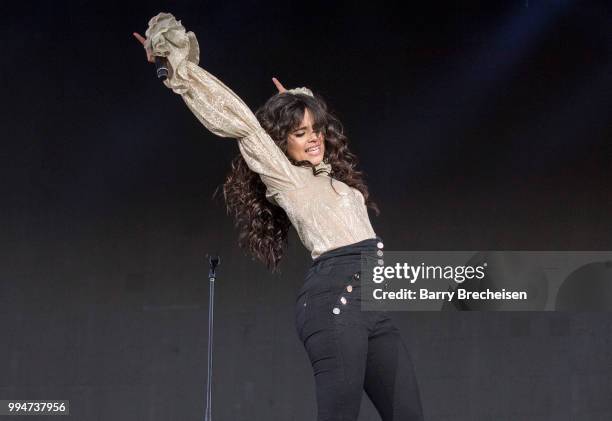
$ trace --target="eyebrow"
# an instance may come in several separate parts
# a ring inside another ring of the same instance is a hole
[[[296,129],[291,132],[292,133],[294,133],[301,130],[305,130],[309,127],[305,126],[303,126],[301,127]],[[317,128],[313,126],[313,131],[318,131],[315,129]]]

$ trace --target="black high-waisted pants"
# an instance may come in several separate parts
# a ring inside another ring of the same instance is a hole
[[[362,395],[364,389],[384,421],[423,420],[420,396],[411,358],[398,330],[394,325],[386,311],[361,311],[361,251],[382,251],[382,239],[378,237],[328,251],[314,260],[306,275],[304,284],[298,293],[295,310],[295,322],[298,335],[304,346],[314,371],[318,412],[318,421],[353,421],[358,419]]]

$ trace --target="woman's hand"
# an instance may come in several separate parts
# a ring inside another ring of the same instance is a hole
[[[147,49],[145,45],[146,39],[136,32],[132,33],[136,39],[142,44],[145,49],[147,57],[147,60],[152,63],[156,62],[155,61],[154,57],[151,52]]]
[[[286,90],[280,82],[274,77],[273,76],[272,80],[275,85],[280,93],[282,93],[286,91]]]

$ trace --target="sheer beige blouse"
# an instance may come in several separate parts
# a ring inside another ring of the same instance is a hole
[[[214,76],[199,66],[199,45],[193,32],[187,32],[181,23],[168,13],[161,13],[149,20],[149,27],[146,32],[146,46],[152,50],[154,56],[166,56],[169,66],[169,76],[163,83],[182,97],[187,106],[205,127],[218,136],[237,139],[240,152],[251,170],[259,174],[267,188],[266,195],[268,200],[284,209],[303,244],[311,253],[313,259],[329,250],[375,237],[361,192],[338,180],[332,179],[333,188],[330,184],[329,174],[323,173],[314,176],[311,168],[294,166],[260,125],[255,116],[244,102],[230,89]]]

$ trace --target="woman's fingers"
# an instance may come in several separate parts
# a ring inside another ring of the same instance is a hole
[[[146,39],[139,34],[140,33],[134,32],[133,34],[136,38],[136,39],[140,41],[143,45],[144,46]]]
[[[133,34],[136,39],[142,44],[145,49],[147,57],[147,60],[152,63],[154,62],[154,57],[146,47],[145,45],[146,39],[136,32],[133,33]]]
[[[279,92],[280,93],[285,92],[286,90],[280,82],[274,77],[273,76],[272,80]]]

